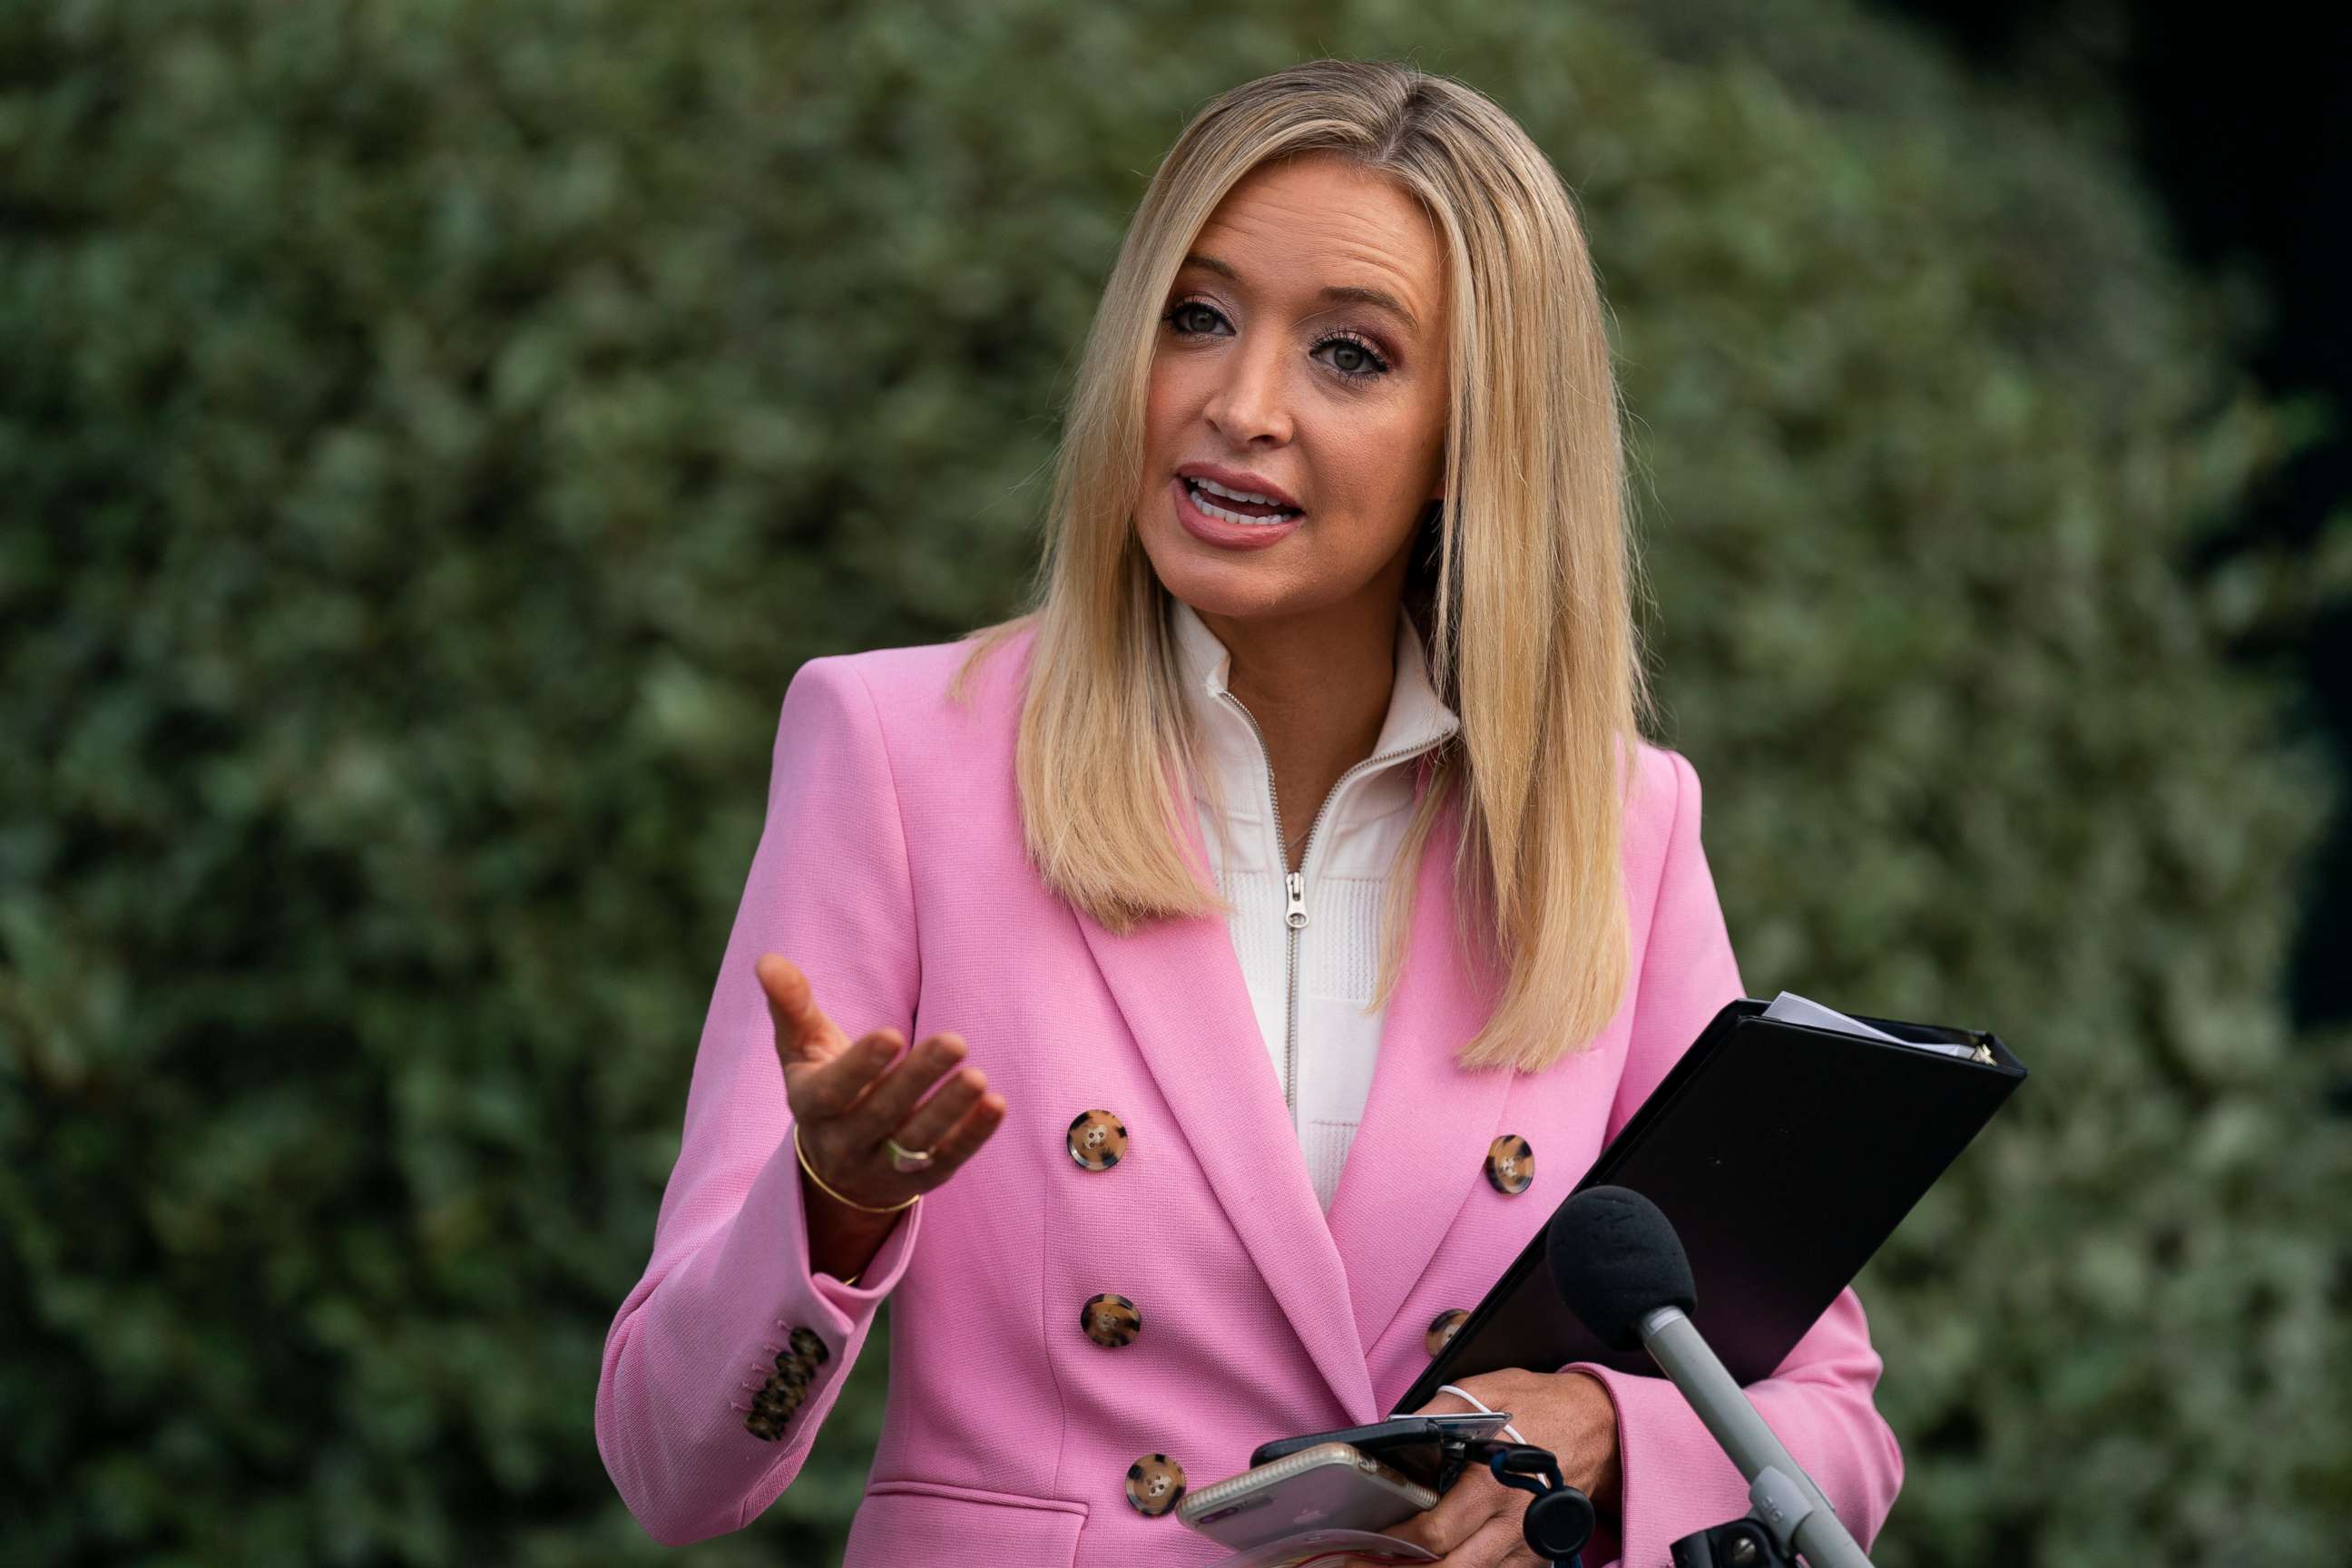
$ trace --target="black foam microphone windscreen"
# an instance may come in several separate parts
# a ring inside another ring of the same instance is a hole
[[[1641,1350],[1640,1320],[1660,1307],[1673,1305],[1687,1314],[1696,1309],[1696,1289],[1688,1258],[1670,1221],[1652,1201],[1627,1187],[1601,1185],[1577,1193],[1565,1203],[1549,1226],[1547,1239],[1548,1264],[1557,1289],[1569,1308],[1603,1344],[1623,1352]]]

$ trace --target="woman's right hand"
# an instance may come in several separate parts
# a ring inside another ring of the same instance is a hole
[[[904,1038],[896,1029],[879,1029],[852,1042],[817,1006],[809,980],[798,966],[778,954],[766,953],[754,968],[768,1002],[793,1118],[798,1126],[803,1152],[827,1185],[856,1204],[884,1208],[941,1186],[1001,1124],[1006,1105],[1001,1095],[985,1092],[985,1074],[965,1067],[926,1101],[923,1093],[967,1054],[963,1039],[952,1033],[935,1034],[901,1058]],[[892,1137],[907,1150],[931,1152],[930,1164],[916,1173],[895,1170],[884,1142]],[[866,1215],[871,1226],[887,1230],[892,1215]],[[844,1216],[862,1212],[829,1205]]]

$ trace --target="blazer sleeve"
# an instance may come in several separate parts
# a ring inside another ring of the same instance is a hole
[[[864,1342],[879,1304],[902,1277],[920,1237],[922,1203],[904,1212],[855,1287],[813,1271],[787,1098],[766,1004],[752,966],[764,952],[780,952],[805,970],[819,1004],[851,1038],[889,1026],[911,1040],[919,975],[911,875],[882,728],[864,677],[846,656],[808,661],[788,685],[775,742],[765,821],[704,1024],[688,1088],[681,1147],[658,1211],[649,1264],[617,1311],[604,1344],[593,1422],[599,1455],[631,1513],[658,1542],[677,1546],[740,1528],[792,1484]],[[746,1428],[753,1400],[798,1329],[812,1331],[825,1349],[803,1404],[772,1441]]]
[[[1860,1300],[1851,1287],[1840,1294],[1771,1375],[1746,1387],[1765,1422],[1821,1489],[1847,1529],[1867,1550],[1890,1511],[1904,1474],[1899,1445],[1872,1400],[1883,1363],[1871,1346]],[[1701,840],[1701,784],[1687,760],[1668,750],[1677,784],[1676,803],[1638,986],[1626,1063],[1608,1121],[1608,1135],[1613,1138],[1718,1010],[1745,993]],[[1581,1361],[1560,1369],[1589,1373],[1607,1387],[1617,1415],[1622,1489],[1619,1513],[1624,1568],[1666,1568],[1676,1538],[1744,1515],[1748,1510],[1746,1484],[1673,1384],[1663,1376],[1633,1375]]]

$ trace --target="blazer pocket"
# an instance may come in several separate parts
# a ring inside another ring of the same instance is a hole
[[[845,1549],[843,1568],[964,1568],[972,1563],[1015,1563],[1030,1568],[1071,1568],[1087,1510],[1085,1503],[1008,1493],[947,1483],[900,1479],[871,1482],[855,1515]]]

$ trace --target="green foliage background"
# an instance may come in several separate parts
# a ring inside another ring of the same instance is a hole
[[[590,1419],[603,1335],[646,1255],[707,993],[757,832],[776,704],[806,657],[949,637],[1012,608],[1026,577],[1067,370],[1141,183],[1191,111],[1223,87],[1312,54],[1408,56],[1485,89],[1522,120],[1578,192],[1618,322],[1672,733],[1709,783],[1708,847],[1749,989],[2000,1031],[2034,1080],[1863,1279],[1908,1479],[1876,1556],[1885,1566],[2335,1563],[2352,1513],[2348,1136],[2318,1089],[2352,1041],[2292,1036],[2280,994],[2302,864],[2337,786],[2294,731],[2281,679],[2229,650],[2284,635],[2352,580],[2352,520],[2314,552],[2190,569],[2191,551],[2311,428],[2310,411],[2267,405],[2234,367],[2261,302],[2185,278],[2117,155],[1833,1],[1604,3],[769,5],[747,0],[64,0],[0,8],[0,1542],[23,1563],[551,1564],[655,1558],[600,1469]],[[692,1549],[709,1564],[831,1561],[864,1480],[885,1371],[879,1334],[803,1479],[751,1530]]]

